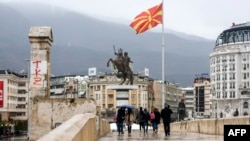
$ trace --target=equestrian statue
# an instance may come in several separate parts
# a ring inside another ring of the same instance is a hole
[[[109,67],[109,63],[111,62],[115,70],[116,68],[117,70],[117,75],[115,75],[119,78],[122,78],[123,79],[121,83],[119,84],[122,85],[127,79],[126,85],[131,84],[129,85],[133,85],[133,73],[129,65],[131,63],[133,63],[130,58],[129,56],[128,58],[128,53],[126,52],[124,52],[124,55],[122,49],[120,48],[117,53],[115,50],[115,46],[113,46],[114,50],[114,54],[117,56],[115,60],[114,60],[111,58],[109,59],[107,63],[107,67]]]

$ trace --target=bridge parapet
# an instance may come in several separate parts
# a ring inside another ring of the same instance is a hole
[[[106,133],[110,131],[109,123],[108,122],[104,120],[100,120],[99,122],[95,122],[97,121],[97,117],[95,114],[89,113],[85,113],[87,114],[81,114],[75,115],[71,118],[50,132],[39,139],[36,141],[47,141],[51,140],[56,141],[73,141],[92,140],[96,140],[101,136],[105,135]],[[99,129],[100,131],[97,130]]]
[[[190,132],[207,134],[216,135],[223,135],[224,133],[224,125],[245,125],[250,124],[250,116],[241,116],[237,117],[227,118],[209,119],[198,119],[194,120],[177,122],[171,123],[171,131],[182,132]]]

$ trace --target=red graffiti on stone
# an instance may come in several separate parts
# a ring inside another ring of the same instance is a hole
[[[40,74],[41,70],[40,67],[41,61],[33,61],[33,64],[35,64],[35,66],[34,70],[35,68],[34,72],[36,72],[32,75],[34,76],[33,79],[33,84],[36,85],[42,85],[42,75]]]

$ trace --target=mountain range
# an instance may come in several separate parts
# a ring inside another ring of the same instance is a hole
[[[88,68],[96,67],[98,74],[106,73],[112,71],[106,65],[109,58],[115,58],[113,47],[114,44],[117,50],[121,48],[128,53],[133,62],[133,69],[134,73],[143,73],[144,69],[148,67],[150,77],[154,79],[161,80],[162,72],[162,33],[147,31],[141,34],[137,35],[133,29],[127,25],[104,21],[89,16],[84,14],[57,7],[44,4],[34,3],[22,3],[15,2],[11,3],[0,3],[0,15],[1,19],[0,26],[0,68],[12,70],[16,72],[29,69],[26,60],[30,55],[30,47],[28,35],[29,29],[33,26],[48,26],[52,27],[54,41],[51,48],[51,72],[54,76],[69,74],[88,74]],[[165,67],[165,80],[173,83],[177,83],[183,87],[192,86],[196,74],[205,73],[209,73],[209,55],[213,50],[215,41],[192,35],[192,33],[189,35],[174,31],[166,28],[164,36],[165,46],[164,45],[165,53],[164,65]]]

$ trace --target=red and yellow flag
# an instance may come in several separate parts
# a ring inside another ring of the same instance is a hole
[[[160,4],[155,6],[151,8],[144,11],[135,17],[130,25],[136,32],[136,34],[142,33],[162,23],[162,3]]]

